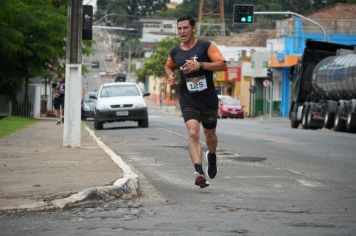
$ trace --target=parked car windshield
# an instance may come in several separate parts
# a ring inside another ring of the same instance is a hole
[[[237,106],[240,105],[240,100],[229,98],[223,98],[223,103],[226,105],[233,105]]]
[[[91,96],[95,96],[96,94],[96,92],[88,92],[88,93],[84,95],[83,101],[86,102],[93,102],[96,100],[94,99],[89,97]]]
[[[110,97],[129,96],[140,96],[140,93],[138,89],[135,85],[124,85],[116,86],[118,85],[114,85],[110,86],[106,86],[102,88],[100,95],[100,97]]]

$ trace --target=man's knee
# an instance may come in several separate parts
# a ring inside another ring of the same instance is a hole
[[[188,131],[189,138],[193,141],[198,142],[199,142],[199,129],[193,128],[189,128]]]

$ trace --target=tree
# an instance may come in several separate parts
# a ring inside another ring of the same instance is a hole
[[[139,58],[143,56],[143,50],[141,46],[140,42],[138,38],[125,38],[124,40],[120,41],[120,43],[119,54],[121,58],[120,59],[122,60],[129,57],[129,53],[131,53],[131,55],[130,56],[134,58]]]
[[[0,2],[0,27],[2,31],[0,35],[0,94],[11,96],[15,95],[18,87],[23,81],[23,79],[38,76],[50,77],[54,72],[58,73],[61,67],[65,54],[65,42],[67,22],[66,11],[66,5],[64,1],[56,0],[52,2],[45,0],[4,0]]]
[[[151,75],[159,77],[161,77],[165,75],[164,66],[166,62],[170,49],[179,44],[179,39],[176,37],[172,38],[166,38],[159,42],[156,46],[153,53],[150,57],[145,59],[144,62],[143,68],[137,71],[136,72],[137,76],[142,79],[143,78],[147,75]]]

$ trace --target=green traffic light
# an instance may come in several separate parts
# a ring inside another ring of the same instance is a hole
[[[246,17],[241,17],[241,22],[246,22]]]
[[[250,22],[251,24],[252,20],[252,16],[248,16],[247,18],[247,22]]]

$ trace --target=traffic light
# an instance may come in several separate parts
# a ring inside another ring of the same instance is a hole
[[[92,32],[93,14],[93,6],[91,5],[83,5],[82,22],[82,39],[85,40],[92,40]]]
[[[271,68],[268,68],[267,71],[267,80],[272,81],[273,79],[273,73]]]
[[[233,22],[236,23],[252,23],[253,21],[254,9],[254,5],[247,5],[235,4],[234,7]]]

